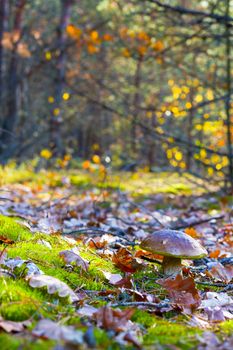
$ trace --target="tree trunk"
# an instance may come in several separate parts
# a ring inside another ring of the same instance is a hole
[[[57,59],[55,85],[56,85],[55,94],[55,101],[54,108],[51,114],[50,121],[50,147],[53,152],[53,155],[61,155],[63,150],[61,130],[63,118],[62,117],[61,107],[62,97],[64,91],[65,79],[66,57],[65,47],[66,41],[66,28],[69,22],[73,0],[61,0],[61,12],[60,21],[59,25],[57,29],[57,46],[59,49],[59,55]],[[54,115],[55,109],[59,112]]]
[[[233,193],[233,158],[232,139],[231,141],[232,134],[232,130],[233,126],[231,122],[231,67],[231,24],[226,20],[225,32],[226,40],[226,82],[228,95],[226,100],[225,107],[226,114],[227,140],[228,157],[229,161],[228,175],[231,192]],[[226,5],[226,17],[229,17],[230,11],[230,0],[227,0]]]
[[[26,1],[27,0],[19,0],[16,2],[16,6],[14,19],[12,32],[14,36],[13,48],[9,62],[7,85],[6,114],[3,123],[2,127],[1,146],[3,154],[2,157],[3,160],[7,159],[11,154],[15,146],[12,142],[13,138],[13,133],[18,119],[17,96],[18,79],[17,72],[18,62],[17,49],[21,39],[22,33],[22,17]]]
[[[134,81],[134,85],[135,91],[133,99],[133,113],[132,117],[131,134],[131,147],[133,154],[135,154],[137,150],[136,144],[137,142],[137,125],[139,113],[139,109],[140,91],[141,75],[142,57],[139,57],[137,63]]]
[[[6,10],[6,0],[0,0],[0,105],[3,91],[3,48],[2,43],[4,31],[5,18]]]

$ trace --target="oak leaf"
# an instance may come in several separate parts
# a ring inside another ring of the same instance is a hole
[[[133,273],[141,268],[142,268],[142,264],[139,263],[135,257],[134,259],[134,257],[129,250],[123,247],[122,247],[114,254],[112,260],[113,262],[121,271]]]
[[[103,306],[105,307],[100,308],[93,316],[97,323],[97,326],[109,331],[110,330],[112,330],[116,332],[126,331],[126,330],[131,328],[131,322],[129,322],[129,321],[135,311],[132,309],[127,309],[123,310],[117,309],[113,309],[108,306]]]
[[[189,314],[200,305],[201,301],[200,295],[195,285],[194,279],[190,276],[183,278],[182,274],[177,274],[175,278],[167,278],[156,281],[167,290],[172,301],[172,303],[181,308],[184,312]]]

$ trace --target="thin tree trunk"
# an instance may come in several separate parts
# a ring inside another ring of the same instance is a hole
[[[66,60],[65,46],[66,40],[66,28],[69,22],[73,0],[61,0],[61,11],[60,22],[57,30],[58,34],[57,41],[57,46],[60,51],[57,61],[56,70],[56,75],[55,82],[56,86],[55,95],[55,101],[54,108],[51,114],[50,121],[50,147],[54,155],[59,155],[62,153],[63,149],[61,130],[62,122],[63,121],[61,109],[62,96],[64,91]],[[55,115],[53,113],[55,109],[59,112]]]
[[[187,122],[188,123],[187,128],[187,137],[188,143],[186,153],[186,168],[189,172],[191,170],[192,166],[193,153],[192,146],[192,135],[194,116],[194,111],[191,109],[189,112]],[[190,96],[190,102],[193,106],[193,91],[191,87]]]
[[[0,0],[0,105],[3,91],[3,47],[2,43],[4,31],[5,17],[6,4],[6,0]]]
[[[137,143],[137,125],[139,113],[139,108],[140,92],[141,72],[142,61],[142,57],[139,57],[137,63],[135,75],[134,82],[135,91],[133,99],[133,113],[132,117],[131,134],[131,148],[134,154],[136,153],[137,149],[136,145]]]
[[[229,169],[228,173],[230,186],[232,193],[233,191],[233,160],[232,139],[231,141],[232,134],[232,130],[233,126],[231,122],[231,111],[230,113],[231,105],[230,107],[231,99],[231,32],[231,28],[230,24],[227,20],[225,29],[226,28],[225,32],[226,40],[226,82],[228,94],[225,105],[226,117],[227,117],[226,121],[227,131],[227,145],[228,153],[229,165]],[[227,0],[226,5],[226,17],[228,17],[230,13],[230,0]]]
[[[12,49],[9,65],[8,71],[7,86],[7,100],[6,113],[5,117],[3,121],[2,129],[2,135],[1,140],[2,144],[3,158],[8,158],[11,154],[11,150],[16,146],[12,144],[12,136],[18,119],[17,96],[18,80],[17,73],[18,61],[17,50],[22,34],[22,17],[26,1],[27,0],[18,0],[16,4],[15,14],[14,18],[13,29],[12,31],[15,38],[13,50]],[[12,147],[8,147],[10,143]]]

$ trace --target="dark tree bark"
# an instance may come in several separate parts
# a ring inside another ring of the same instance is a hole
[[[232,139],[231,141],[232,135],[232,129],[233,127],[231,121],[231,28],[228,22],[226,22],[225,32],[226,38],[226,82],[228,94],[225,105],[226,117],[227,117],[226,121],[227,131],[227,146],[228,150],[229,168],[228,177],[229,175],[229,181],[232,194],[233,192],[233,158]],[[226,5],[226,17],[229,17],[230,7],[230,0],[227,0]]]
[[[18,60],[17,49],[21,39],[22,35],[22,18],[24,9],[26,4],[26,0],[18,0],[16,3],[15,13],[12,31],[13,35],[13,48],[10,55],[6,87],[7,91],[6,108],[6,114],[3,120],[2,128],[1,145],[2,151],[3,153],[2,158],[4,159],[11,155],[11,152],[15,145],[12,143],[13,139],[13,134],[16,124],[18,120],[17,96],[18,80],[18,74],[17,70],[18,66]]]
[[[6,0],[0,0],[0,104],[1,102],[2,95],[3,89],[3,47],[2,43],[4,31],[5,18],[6,12]]]
[[[137,142],[137,132],[138,122],[139,112],[140,94],[141,74],[142,63],[143,61],[142,57],[140,56],[137,61],[136,70],[135,72],[134,83],[135,92],[133,98],[133,102],[132,106],[133,110],[131,130],[131,148],[134,155],[137,151],[137,146],[136,148]]]
[[[50,121],[50,147],[54,155],[61,155],[63,150],[61,130],[63,118],[62,117],[61,107],[62,97],[64,90],[65,79],[66,61],[66,52],[65,48],[66,40],[66,28],[69,23],[73,1],[74,0],[61,0],[61,12],[60,21],[57,30],[57,46],[59,49],[59,54],[57,59],[56,68],[55,87],[55,101],[54,108],[51,114]],[[59,112],[55,116],[53,112],[56,108]]]

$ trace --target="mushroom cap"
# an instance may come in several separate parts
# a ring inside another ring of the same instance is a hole
[[[199,259],[204,257],[208,254],[205,248],[201,246],[199,242],[190,236],[183,232],[174,230],[165,229],[163,230],[157,231],[153,233],[148,236],[141,242],[140,247],[141,248],[148,251],[165,256],[169,256],[178,258],[191,259]]]

